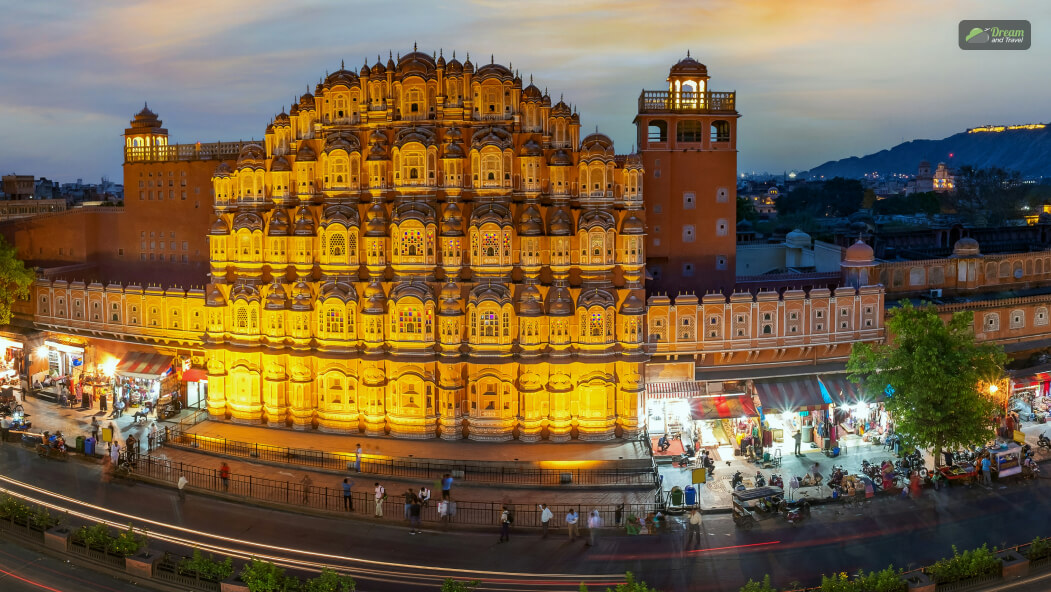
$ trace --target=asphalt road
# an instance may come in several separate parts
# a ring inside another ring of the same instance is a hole
[[[111,577],[28,549],[6,541],[0,541],[0,590],[7,592],[65,592],[82,591],[105,592],[141,592],[142,587],[133,583],[119,580]]]
[[[293,569],[308,571],[329,564],[354,575],[363,591],[432,590],[447,576],[482,580],[481,590],[576,590],[582,580],[598,591],[619,580],[628,569],[653,586],[665,591],[736,591],[746,580],[772,573],[775,585],[817,584],[821,573],[878,569],[891,564],[908,568],[924,565],[951,553],[951,546],[1014,545],[1048,533],[1046,525],[1051,489],[1046,482],[1011,483],[989,490],[979,487],[926,492],[920,501],[880,498],[857,510],[818,505],[809,520],[796,526],[770,520],[749,531],[737,530],[727,515],[705,516],[702,546],[686,550],[680,524],[667,535],[642,537],[609,534],[600,538],[595,548],[569,542],[562,531],[543,541],[537,534],[513,532],[510,543],[497,544],[497,532],[427,530],[413,537],[401,523],[345,520],[264,509],[191,494],[180,503],[172,490],[124,481],[102,482],[99,465],[41,459],[19,446],[0,446],[0,487],[92,516],[104,516],[118,524],[148,525],[154,545],[179,550],[167,537],[228,550],[243,556],[269,556]],[[43,577],[33,564],[10,571],[28,579]],[[112,579],[111,589],[124,589]]]

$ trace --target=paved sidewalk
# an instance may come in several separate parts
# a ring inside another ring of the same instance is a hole
[[[359,442],[365,454],[420,459],[454,459],[468,461],[489,461],[493,462],[534,461],[566,462],[573,461],[612,461],[650,458],[644,444],[636,440],[615,440],[607,442],[579,442],[553,443],[549,442],[527,443],[518,441],[500,442],[478,442],[466,439],[448,441],[439,439],[409,440],[380,436],[370,436],[354,434],[332,434],[316,431],[307,431],[210,421],[206,421],[187,429],[190,433],[229,440],[285,447],[318,450],[334,453],[352,454]]]

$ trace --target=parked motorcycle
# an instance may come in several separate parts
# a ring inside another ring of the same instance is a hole
[[[689,467],[691,464],[691,458],[688,453],[684,452],[673,459],[673,466],[685,468]]]
[[[789,502],[783,501],[781,507],[781,511],[786,521],[792,524],[797,524],[811,515],[810,504],[806,499]]]
[[[783,488],[784,484],[781,476],[775,473],[771,475],[769,481],[769,485],[773,487]]]
[[[731,489],[735,490],[739,488],[743,489],[743,476],[740,471],[736,471],[731,479]]]
[[[766,486],[766,480],[760,471],[757,471],[755,478],[755,485],[757,488]]]
[[[1046,432],[1043,432],[1038,438],[1038,450],[1040,449],[1045,450],[1051,452],[1051,439],[1049,439]]]

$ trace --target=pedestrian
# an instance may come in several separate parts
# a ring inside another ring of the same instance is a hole
[[[990,459],[988,454],[985,454],[982,459],[981,464],[981,468],[983,475],[983,485],[987,487],[991,487],[991,476]]]
[[[410,534],[416,534],[422,532],[419,530],[421,513],[422,507],[420,502],[418,499],[414,499],[410,506]]]
[[[4,415],[0,420],[0,439],[5,445],[11,425],[11,419],[8,415]]]
[[[156,444],[156,439],[158,431],[155,420],[150,425],[148,432],[148,448],[147,452],[152,452]]]
[[[186,475],[181,475],[177,482],[178,497],[180,501],[185,501],[185,488],[189,480],[184,476]]]
[[[589,539],[586,543],[587,546],[591,546],[595,545],[598,531],[602,528],[603,522],[599,513],[597,510],[592,510],[588,520],[589,535]]]
[[[793,434],[794,446],[794,453],[797,457],[801,455],[801,441],[802,437],[801,430],[796,430]]]
[[[566,516],[565,520],[567,525],[568,535],[571,542],[575,540],[579,536],[578,523],[578,516],[574,509],[570,509]]]
[[[431,497],[431,490],[424,485],[422,485],[417,495],[417,497],[420,503],[421,507],[425,507]]]
[[[913,471],[911,476],[909,485],[910,495],[914,500],[918,500],[920,498],[922,491],[922,482],[918,471]]]
[[[623,523],[623,516],[624,504],[618,504],[615,510],[615,526],[621,526]]]
[[[362,448],[360,443],[356,444],[355,457],[355,464],[354,462],[355,471],[361,473],[361,462]]]
[[[546,503],[543,503],[539,505],[541,512],[540,520],[542,527],[542,538],[547,538],[550,522],[553,517],[553,513]]]
[[[98,442],[99,426],[97,417],[93,416],[91,420],[91,427],[92,437],[96,443]]]
[[[229,487],[230,469],[227,463],[223,462],[221,465],[219,473],[223,486],[224,491],[229,491]]]
[[[114,440],[111,444],[110,449],[110,459],[112,464],[114,468],[118,465],[119,455],[120,446],[118,441]]]
[[[351,489],[353,484],[348,478],[344,478],[342,485],[344,505],[345,510],[349,511],[353,511],[352,491]]]
[[[700,546],[702,517],[700,512],[695,508],[691,508],[688,521],[687,530],[688,534],[686,544],[687,548],[696,537],[696,543]]]
[[[303,490],[303,504],[309,504],[309,498],[310,490],[312,486],[312,480],[309,474],[305,474],[301,482]]]
[[[444,499],[438,502],[437,509],[439,518],[442,523],[447,526],[450,519],[450,502]]]
[[[99,398],[100,406],[100,411],[104,412],[108,411],[108,402],[107,397],[104,392]]]
[[[451,500],[451,488],[453,483],[453,479],[449,473],[445,473],[441,481],[442,495],[442,499],[447,500]]]
[[[404,505],[404,519],[409,522],[410,516],[410,508],[416,499],[416,495],[411,489],[407,489],[403,495]]]
[[[502,507],[501,522],[501,533],[499,543],[501,543],[509,541],[509,530],[513,520],[511,513],[506,505]]]
[[[375,517],[383,517],[383,503],[387,496],[384,488],[377,482],[375,485],[374,495],[375,501]]]

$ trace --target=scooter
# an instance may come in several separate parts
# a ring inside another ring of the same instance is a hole
[[[806,518],[810,516],[810,504],[806,499],[789,502],[782,502],[781,511],[787,523],[796,524],[802,521]]]
[[[775,473],[776,474],[772,474],[769,480],[769,485],[773,487],[783,488],[783,481],[782,477]]]
[[[1045,449],[1051,452],[1051,439],[1049,439],[1046,432],[1041,434],[1038,438],[1038,449]]]
[[[731,489],[734,490],[741,488],[743,489],[743,476],[740,471],[736,471],[731,480]]]
[[[757,471],[755,478],[755,485],[757,488],[766,486],[766,480],[764,476],[763,476],[761,472]]]

